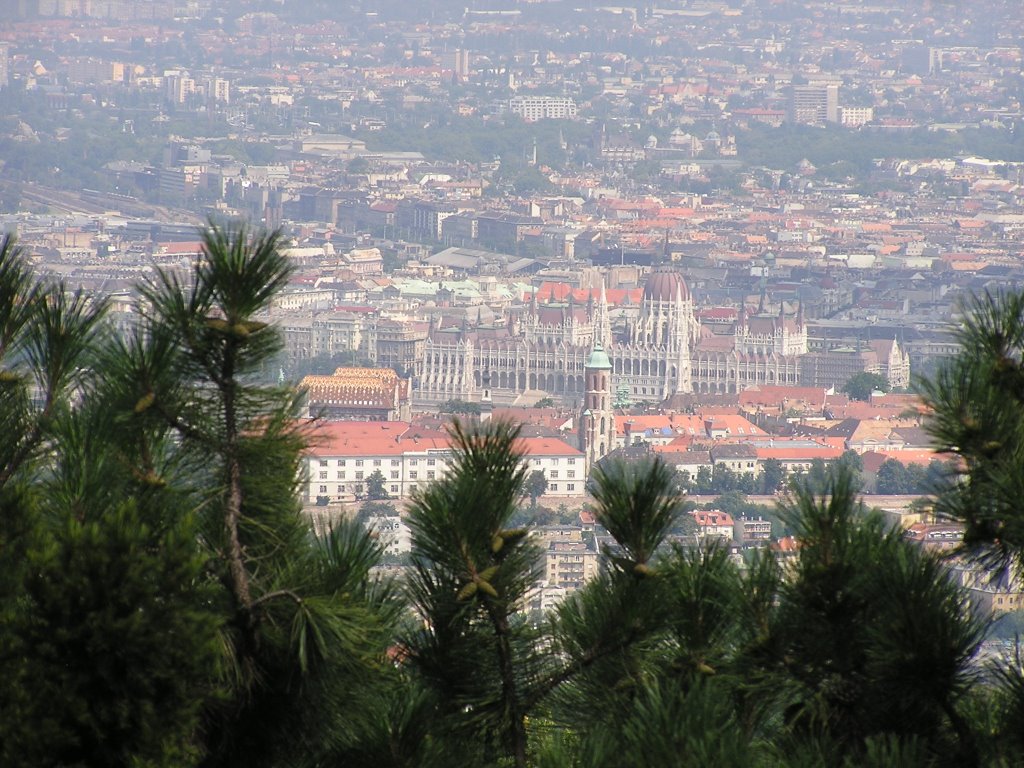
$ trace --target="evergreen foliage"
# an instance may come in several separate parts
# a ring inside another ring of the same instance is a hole
[[[0,422],[8,432],[0,447],[0,764],[7,766],[544,766],[1007,766],[1021,763],[1024,679],[1019,658],[982,672],[973,661],[985,631],[942,561],[888,528],[858,502],[860,468],[854,456],[796,479],[778,513],[798,544],[788,555],[765,550],[741,560],[723,547],[671,544],[686,512],[676,473],[658,460],[595,467],[589,482],[602,550],[598,575],[549,612],[540,612],[536,588],[545,564],[533,533],[514,522],[532,482],[516,426],[499,420],[450,428],[454,456],[444,479],[419,489],[407,512],[413,540],[408,577],[402,585],[374,576],[382,550],[355,520],[315,536],[298,503],[305,435],[292,390],[259,383],[281,346],[277,331],[259,319],[291,272],[275,234],[209,226],[200,258],[189,276],[161,272],[143,288],[142,322],[134,336],[120,340],[104,326],[104,307],[53,283],[34,283],[22,254],[9,238],[0,243]],[[1020,367],[1024,298],[991,296],[971,306],[961,356],[924,387],[936,414],[930,429],[963,464],[947,474],[939,508],[968,524],[967,546],[999,565],[1019,561],[1024,541],[1017,507],[1024,414]],[[738,488],[716,503],[741,509],[747,502]]]

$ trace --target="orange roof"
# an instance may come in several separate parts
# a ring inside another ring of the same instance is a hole
[[[582,452],[564,441],[557,438],[545,437],[527,437],[518,439],[516,447],[528,456],[583,456]]]
[[[169,242],[161,245],[159,249],[162,254],[167,255],[194,255],[200,253],[203,247],[203,243],[195,240],[190,242]]]
[[[352,421],[348,422],[319,422],[313,429],[309,453],[316,457],[337,456],[365,457],[389,455],[400,455],[406,452],[449,449],[450,442],[447,436],[418,429],[411,429],[411,425],[405,422],[383,422]]]
[[[800,543],[794,536],[788,536],[786,537],[782,537],[771,544],[771,550],[784,553],[794,553],[800,549]]]
[[[878,446],[873,452],[884,455],[886,459],[893,459],[899,461],[902,465],[916,464],[926,466],[933,461],[945,461],[953,458],[951,455],[938,453],[927,449],[920,449],[886,450],[884,446]]]
[[[836,459],[843,455],[844,450],[838,447],[822,445],[813,447],[791,447],[781,446],[762,448],[756,448],[758,459],[774,459],[782,461],[811,460],[818,458],[825,460]]]
[[[696,510],[689,513],[695,520],[698,526],[706,527],[707,526],[733,526],[733,518],[727,513],[716,510]]]
[[[863,232],[888,232],[892,230],[891,224],[880,222],[864,222],[859,226]]]
[[[726,429],[731,437],[760,436],[766,435],[765,431],[742,416],[731,414],[716,414],[706,418],[708,431]]]
[[[738,401],[740,405],[777,405],[797,403],[805,403],[819,409],[825,405],[826,389],[822,387],[792,387],[772,385],[759,385],[745,390],[739,394]]]

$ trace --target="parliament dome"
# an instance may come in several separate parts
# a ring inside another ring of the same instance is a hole
[[[645,300],[662,301],[675,301],[677,293],[677,288],[684,299],[689,298],[689,291],[685,281],[680,273],[671,270],[659,269],[650,274],[645,285],[643,297]]]

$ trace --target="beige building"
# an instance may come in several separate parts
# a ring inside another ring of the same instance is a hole
[[[402,378],[391,368],[359,368],[339,367],[332,376],[305,376],[300,383],[300,390],[304,392],[310,416],[321,416],[335,420],[381,421],[407,421],[410,417],[410,381]]]
[[[544,573],[545,585],[563,588],[568,592],[576,591],[597,575],[599,566],[598,553],[592,550],[582,541],[548,541],[544,554]]]

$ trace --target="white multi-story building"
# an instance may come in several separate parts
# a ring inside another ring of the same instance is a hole
[[[509,100],[508,108],[510,112],[519,116],[528,122],[544,119],[574,119],[577,114],[577,106],[573,99],[566,97],[540,96],[518,96]]]
[[[445,476],[451,465],[453,453],[447,436],[421,430],[406,422],[354,422],[327,422],[319,425],[307,458],[308,473],[306,499],[310,503],[339,500],[354,495],[358,497],[367,494],[369,477],[378,471],[383,478],[385,490],[391,498],[405,498],[418,489]],[[586,481],[586,468],[581,451],[556,438],[523,438],[518,442],[529,472],[541,470],[548,480],[547,496],[565,497],[583,495]]]
[[[411,530],[399,514],[374,516],[367,520],[366,529],[377,541],[383,548],[385,554],[395,556],[406,554],[412,551],[412,537]]]
[[[840,109],[840,121],[842,125],[850,127],[857,127],[872,122],[874,118],[873,107],[868,107],[862,106],[858,107],[852,106],[842,106]]]

